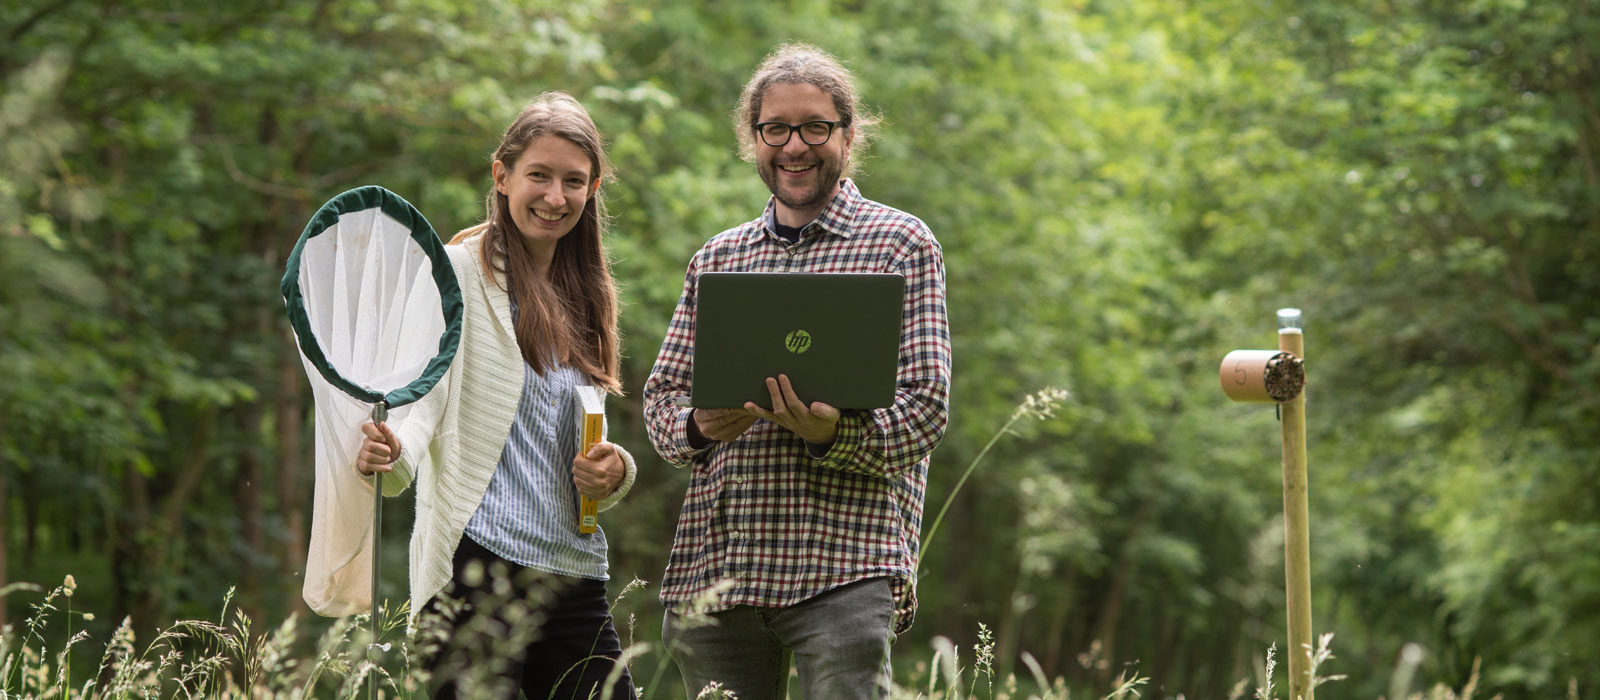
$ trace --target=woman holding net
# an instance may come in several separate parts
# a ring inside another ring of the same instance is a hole
[[[367,424],[355,469],[363,475],[384,472],[384,492],[390,496],[417,482],[416,522],[410,549],[411,606],[425,665],[434,678],[436,697],[488,695],[515,698],[519,689],[531,698],[584,696],[613,682],[612,697],[632,697],[632,680],[618,661],[622,650],[606,603],[607,545],[603,529],[585,535],[578,527],[579,495],[596,500],[603,511],[622,498],[634,482],[635,463],[626,450],[604,441],[580,455],[577,393],[591,386],[620,395],[616,291],[602,240],[607,220],[599,187],[611,171],[599,132],[581,104],[564,93],[552,92],[527,105],[508,128],[493,156],[486,222],[458,233],[446,248],[460,284],[464,308],[460,348],[443,379],[401,422]]]

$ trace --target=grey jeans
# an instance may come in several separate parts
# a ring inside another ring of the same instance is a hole
[[[742,700],[781,700],[787,697],[791,662],[797,669],[803,698],[807,700],[877,700],[888,696],[890,681],[889,650],[894,640],[893,621],[894,603],[887,577],[857,581],[786,608],[767,608],[742,605],[711,615],[716,625],[690,626],[670,610],[665,615],[663,642],[683,675],[687,697],[694,698],[713,680]]]

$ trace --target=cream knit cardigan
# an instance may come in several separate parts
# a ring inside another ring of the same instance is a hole
[[[521,396],[527,367],[516,341],[508,292],[486,276],[478,257],[483,238],[481,234],[445,248],[457,276],[463,299],[464,315],[460,345],[451,366],[432,391],[414,404],[408,414],[390,424],[402,446],[402,454],[382,483],[386,497],[400,494],[415,480],[417,484],[415,524],[410,545],[410,628],[414,631],[417,614],[452,579],[454,553],[467,524],[481,502],[501,456]],[[636,462],[626,450],[616,448],[627,469],[623,481],[613,493],[598,504],[602,511],[614,505],[630,490],[636,475]]]

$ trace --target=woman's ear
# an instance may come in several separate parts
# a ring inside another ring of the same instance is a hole
[[[601,183],[601,177],[595,177],[592,182],[588,194],[588,198],[593,198],[598,191]]]
[[[507,169],[503,162],[497,159],[492,164],[492,176],[496,192],[502,195],[506,195],[506,183]]]

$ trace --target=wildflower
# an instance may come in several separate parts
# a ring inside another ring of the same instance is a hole
[[[1025,398],[1024,402],[1017,407],[1012,416],[1013,421],[1021,418],[1044,419],[1054,417],[1054,411],[1060,404],[1068,399],[1070,394],[1067,390],[1050,387],[1042,390]]]
[[[737,696],[733,691],[723,688],[720,682],[713,681],[704,687],[696,697],[696,700],[737,700]]]
[[[71,574],[67,574],[63,582],[64,594],[65,596],[70,598],[73,594],[77,585],[74,578]]]

